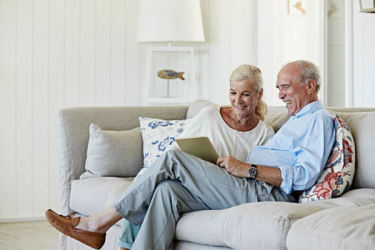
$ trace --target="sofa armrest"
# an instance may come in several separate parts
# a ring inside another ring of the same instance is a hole
[[[139,126],[138,116],[149,117],[161,119],[177,120],[186,119],[188,106],[163,106],[165,107],[152,106],[148,107],[144,106],[140,106],[132,107],[128,106],[126,107],[89,107],[67,108],[60,111],[57,116],[56,125],[58,160],[61,208],[61,213],[68,214],[72,212],[69,205],[70,198],[71,184],[73,180],[79,179],[80,175],[85,172],[85,164],[87,148],[89,137],[89,127],[91,123],[95,123],[101,128],[107,130],[114,130],[118,131],[125,130],[129,130]]]

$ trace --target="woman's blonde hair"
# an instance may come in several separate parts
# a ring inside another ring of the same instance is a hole
[[[244,64],[236,68],[232,73],[230,77],[230,81],[239,81],[250,80],[254,85],[256,91],[259,92],[263,87],[263,80],[262,76],[261,71],[258,67],[252,65]],[[268,110],[267,105],[262,99],[260,99],[257,104],[255,112],[258,117],[262,120],[264,120],[265,116],[266,115]]]

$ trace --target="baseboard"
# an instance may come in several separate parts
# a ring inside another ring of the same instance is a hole
[[[38,221],[44,221],[47,219],[43,216],[39,216],[35,217],[24,217],[10,218],[6,218],[0,219],[0,223],[4,223],[21,222]]]

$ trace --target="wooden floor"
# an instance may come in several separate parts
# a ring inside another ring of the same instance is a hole
[[[3,223],[0,223],[0,249],[3,250],[58,250],[58,239],[59,233],[46,221],[34,221],[32,222]]]

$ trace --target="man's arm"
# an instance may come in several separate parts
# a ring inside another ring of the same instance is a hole
[[[220,157],[217,161],[217,165],[226,169],[231,175],[238,177],[243,177],[248,178],[249,176],[248,171],[252,165],[238,160],[229,156],[224,157]],[[263,181],[276,187],[280,187],[283,179],[282,180],[281,172],[279,168],[269,167],[267,166],[257,165],[257,174],[255,178],[257,180]]]

